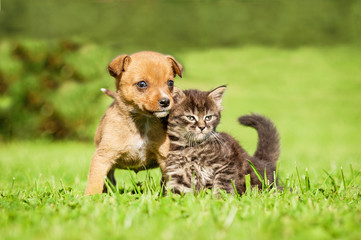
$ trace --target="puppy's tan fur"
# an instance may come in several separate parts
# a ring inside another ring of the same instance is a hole
[[[114,171],[116,168],[129,169],[136,171],[157,167],[162,164],[167,155],[169,146],[169,140],[166,134],[165,127],[162,121],[159,117],[165,117],[174,104],[172,96],[173,88],[168,86],[169,80],[173,80],[176,75],[182,76],[183,67],[171,56],[165,56],[159,53],[153,52],[139,52],[129,56],[123,55],[116,58],[109,64],[108,69],[109,73],[114,77],[116,87],[115,100],[109,107],[103,117],[96,131],[95,138],[96,151],[93,156],[88,177],[88,182],[85,193],[87,195],[101,193],[106,190],[104,183],[105,177],[109,178],[111,182],[115,185]],[[169,106],[165,107],[160,104],[160,99],[169,99]],[[136,85],[141,81],[147,82],[147,87],[143,89]]]

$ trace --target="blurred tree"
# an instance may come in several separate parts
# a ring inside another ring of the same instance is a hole
[[[14,0],[1,2],[0,27],[0,139],[41,137],[91,139],[96,125],[95,119],[102,114],[99,88],[105,86],[111,80],[104,70],[108,61],[120,52],[129,53],[140,50],[153,50],[171,54],[181,51],[203,48],[220,47],[230,47],[246,45],[263,45],[289,48],[307,45],[321,46],[345,44],[358,44],[361,39],[361,0],[306,0],[302,1],[290,0],[257,0],[253,1],[219,0],[186,1],[176,0],[158,0],[154,1],[140,0],[129,1],[103,0],[94,1],[80,0],[76,1],[64,0],[35,0],[29,1]]]
[[[293,47],[304,45],[325,45],[360,41],[360,23],[354,9],[359,9],[360,0],[343,1],[337,0],[296,1],[290,0],[236,1],[235,0],[223,1],[210,0],[206,1],[140,1],[69,1],[37,0],[29,1],[13,0],[3,4],[3,10],[0,16],[1,36],[11,38],[23,37],[47,39],[81,39],[115,46],[122,49],[148,49],[174,51],[192,48],[199,48],[221,46],[235,46],[245,44],[257,44]]]

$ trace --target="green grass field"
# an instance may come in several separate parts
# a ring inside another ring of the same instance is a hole
[[[160,173],[158,169],[136,174],[128,171],[116,171],[119,192],[89,197],[83,196],[90,160],[95,148],[92,143],[32,141],[7,143],[0,146],[0,239],[225,239],[361,239],[361,124],[361,48],[340,46],[331,48],[316,48],[308,47],[290,50],[273,48],[253,47],[186,52],[176,56],[185,68],[183,79],[177,79],[176,85],[182,88],[197,88],[208,90],[223,84],[229,85],[224,100],[224,110],[219,131],[231,132],[250,153],[254,151],[257,139],[255,131],[238,125],[236,120],[238,116],[252,112],[263,114],[271,118],[279,129],[281,138],[280,182],[285,188],[284,192],[268,191],[250,191],[242,196],[223,195],[219,197],[208,194],[160,197]],[[104,111],[110,102],[104,95]],[[137,186],[138,181],[143,183],[141,187]]]

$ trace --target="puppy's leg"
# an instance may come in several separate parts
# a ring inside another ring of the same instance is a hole
[[[113,186],[116,187],[116,181],[114,175],[114,173],[115,169],[111,169],[107,175],[107,177]],[[107,193],[108,191],[107,187],[104,185],[103,192],[103,193]]]
[[[93,156],[89,172],[88,179],[87,188],[86,186],[85,194],[88,195],[99,194],[103,192],[104,186],[104,181],[110,170],[112,169],[113,165],[111,160],[112,159],[105,156],[100,155],[98,149]]]

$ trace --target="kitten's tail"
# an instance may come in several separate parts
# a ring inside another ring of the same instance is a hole
[[[253,156],[266,161],[276,162],[279,157],[280,153],[280,145],[279,136],[277,130],[272,121],[265,117],[257,114],[252,114],[250,115],[246,115],[239,117],[238,121],[243,125],[255,128],[257,130],[259,139],[258,138],[258,143],[257,148]]]

